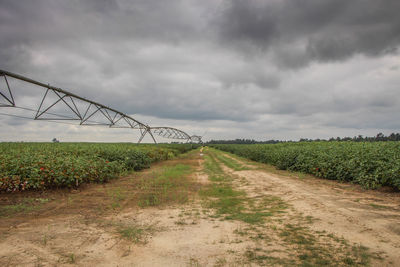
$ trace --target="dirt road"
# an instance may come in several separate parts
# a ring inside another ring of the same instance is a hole
[[[0,218],[0,266],[292,266],[296,265],[309,266],[400,266],[400,198],[398,193],[386,193],[360,190],[357,186],[336,183],[282,172],[261,164],[252,163],[225,153],[207,149],[193,152],[181,158],[157,164],[148,170],[115,180],[106,185],[90,185],[72,192],[64,191],[18,195],[1,195]],[[171,183],[167,180],[175,176],[180,178]]]
[[[249,184],[246,189],[247,191],[278,196],[284,200],[306,216],[311,216],[315,219],[311,227],[316,231],[326,231],[350,241],[361,244],[378,253],[385,260],[374,262],[379,266],[389,265],[400,266],[400,193],[386,193],[362,190],[357,186],[318,179],[310,177],[300,179],[296,176],[287,176],[285,171],[271,173],[271,167],[267,172],[262,164],[255,164],[261,169],[255,169],[239,171],[226,170],[246,179]]]

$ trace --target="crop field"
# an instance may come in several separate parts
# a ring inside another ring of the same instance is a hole
[[[399,266],[400,258],[398,251],[400,244],[400,201],[398,193],[385,190],[362,190],[360,186],[310,178],[303,174],[282,170],[210,147],[199,148],[195,145],[154,145],[75,143],[1,143],[1,148],[0,237],[0,266],[51,266],[116,266],[252,266]],[[340,159],[340,148],[346,148],[361,166],[367,155],[387,166],[394,166],[395,150],[386,160],[378,157],[378,148],[385,148],[388,143],[352,144],[354,143],[304,143],[271,145],[219,146],[242,155],[261,156],[272,150],[276,155],[297,154],[296,160],[307,154],[321,172],[331,163],[321,164],[322,154],[328,159],[334,156]],[[364,150],[364,157],[358,156],[354,150],[363,145],[369,148]],[[349,157],[349,168],[358,168]],[[52,190],[58,188],[70,188],[74,190]],[[86,183],[93,183],[88,186],[79,186]]]
[[[77,187],[83,183],[88,183],[92,182],[103,183],[124,173],[140,170],[149,167],[151,163],[173,158],[178,155],[192,149],[195,145],[170,145],[172,144],[152,145],[120,144],[71,143],[0,143],[0,191],[11,192],[30,190],[39,190],[52,188],[71,187]]]
[[[400,142],[301,142],[299,143],[261,144],[243,145],[212,145],[212,147],[255,161],[273,165],[282,170],[287,170],[305,173],[332,180],[351,182],[359,184],[366,188],[376,189],[382,186],[388,186],[398,190],[400,189]]]

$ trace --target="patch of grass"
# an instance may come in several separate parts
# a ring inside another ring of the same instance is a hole
[[[347,259],[343,259],[352,263],[351,267],[352,266],[366,266],[370,264],[371,259],[376,259],[381,260],[383,259],[380,254],[372,254],[370,253],[368,248],[360,244],[356,244],[351,247],[351,252]]]
[[[182,218],[174,222],[176,225],[187,225],[186,221]]]
[[[118,232],[123,238],[133,242],[134,243],[138,244],[139,243],[146,243],[146,239],[149,234],[155,231],[154,225],[145,226],[141,226],[133,224],[128,224],[130,225],[117,225],[117,230]]]
[[[19,204],[8,205],[2,206],[0,209],[0,216],[4,216],[13,214],[21,212],[29,212],[35,210],[37,207],[24,203],[17,203]]]
[[[214,264],[214,267],[221,267],[226,265],[227,264],[227,260],[224,258],[218,258]]]
[[[238,191],[233,189],[230,185],[226,184],[217,184],[213,183],[209,188],[200,191],[200,195],[209,197],[218,198],[232,198],[245,195],[246,194],[242,191]]]
[[[230,157],[236,160],[236,161],[246,163],[244,164],[255,166],[260,165],[260,163],[237,155],[226,151],[223,152],[228,155]],[[213,148],[210,148],[214,151],[220,152],[221,151]]]
[[[221,167],[221,166],[217,161],[213,152],[208,152],[204,157],[205,161],[204,166],[206,168],[204,168],[209,177],[209,180],[213,182],[231,182],[232,180],[231,176],[225,175],[225,174]]]
[[[199,267],[201,266],[198,259],[194,258],[191,257],[189,260],[188,266],[191,267]]]
[[[68,263],[73,264],[76,262],[76,257],[74,253],[70,253],[68,256]]]
[[[234,232],[234,233],[239,235],[241,236],[245,236],[249,234],[248,231],[241,228],[237,228],[239,229],[235,229]]]
[[[271,239],[265,234],[261,232],[258,232],[254,234],[255,235],[250,236],[250,238],[257,241],[262,240],[270,241]]]
[[[233,180],[228,176],[222,175],[211,175],[213,176],[209,176],[208,179],[212,182],[229,182]]]
[[[112,201],[111,206],[113,209],[120,208],[121,206],[121,202],[126,199],[125,191],[124,193],[121,188],[115,188],[108,191],[108,195],[111,197]]]
[[[301,266],[368,266],[371,258],[378,258],[368,252],[368,248],[358,245],[350,246],[345,239],[336,237],[332,234],[316,236],[307,226],[296,224],[285,224],[279,231],[279,237],[297,253],[297,261],[299,261]]]
[[[214,151],[217,159],[228,167],[236,171],[247,170],[249,170],[250,169],[246,167],[241,164],[237,161],[231,158],[225,156],[220,152],[218,152]]]
[[[49,238],[46,234],[43,236],[42,242],[44,246],[46,246]]]
[[[284,213],[285,211],[288,207],[287,203],[280,198],[275,196],[267,195],[266,195],[261,198],[260,202],[256,208],[254,209],[259,210],[266,210],[270,213],[275,214]]]
[[[347,240],[342,237],[340,238],[336,236],[333,234],[330,234],[326,235],[326,236],[332,239],[337,243],[342,243],[344,245],[348,245],[348,244]]]
[[[177,165],[165,168],[158,172],[154,172],[150,177],[146,177],[141,179],[138,186],[139,194],[138,204],[142,207],[152,206],[156,206],[172,202],[177,203],[184,203],[188,200],[191,189],[190,187],[193,183],[189,176],[192,171],[191,167],[189,165],[181,164],[177,164]]]
[[[204,165],[206,172],[210,175],[216,175],[224,173],[221,167],[218,163],[213,155],[214,154],[209,153],[204,156],[205,161]]]
[[[248,212],[250,213],[244,212],[240,212],[235,214],[226,216],[225,218],[227,219],[238,220],[251,224],[259,224],[264,222],[264,218],[267,217],[271,216],[271,214],[266,212]]]
[[[386,206],[373,203],[368,204],[372,207],[376,209],[387,209],[391,207]]]
[[[47,198],[36,198],[35,201],[40,204],[43,204],[49,202],[49,199]]]
[[[0,206],[0,217],[7,217],[17,213],[26,213],[38,210],[42,207],[42,204],[49,202],[49,199],[45,198],[23,198],[21,202],[9,205]]]
[[[287,207],[280,198],[274,197],[267,197],[260,199],[252,199],[247,196],[245,191],[239,190],[235,190],[232,186],[232,177],[222,172],[218,162],[214,159],[214,155],[211,151],[205,158],[205,169],[210,177],[219,177],[219,179],[211,179],[213,183],[199,192],[201,196],[207,199],[207,207],[216,210],[214,217],[218,217],[223,216],[224,219],[229,220],[237,220],[252,224],[258,224],[263,222],[265,217],[271,216],[277,212],[281,212]]]
[[[315,218],[309,215],[304,218],[307,224],[312,224],[315,220]]]
[[[247,249],[244,254],[245,258],[246,257],[249,262],[255,262],[259,265],[264,266],[294,266],[297,264],[294,260],[282,258],[274,257],[269,255],[268,251],[257,248],[253,248],[255,249]]]
[[[315,243],[316,241],[315,237],[307,231],[305,227],[297,225],[290,224],[286,224],[282,230],[279,235],[283,238],[284,241],[291,244],[304,245],[311,245]]]
[[[119,229],[118,231],[120,235],[124,238],[129,240],[135,243],[137,243],[141,240],[143,233],[144,230],[135,226],[130,226],[128,227],[124,227]]]

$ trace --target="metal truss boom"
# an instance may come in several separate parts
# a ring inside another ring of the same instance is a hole
[[[169,127],[151,127],[150,129],[156,134],[165,138],[180,139],[187,140],[187,142],[191,142],[202,143],[202,136],[194,135],[190,136],[185,132],[181,130],[175,128]]]
[[[181,130],[175,128],[169,127],[151,127],[151,130],[156,134],[165,138],[182,139],[190,140],[191,137],[185,132]]]
[[[65,90],[10,72],[4,70],[0,70],[0,77],[4,78],[7,88],[2,92],[0,87],[0,99],[5,103],[0,103],[0,107],[11,107],[29,110],[29,109],[17,106],[8,81],[7,76],[25,82],[36,85],[45,89],[46,91],[35,114],[33,119],[38,120],[58,121],[62,120],[69,121],[78,121],[80,125],[84,125],[88,126],[99,125],[107,126],[113,128],[128,128],[140,130],[141,135],[138,144],[142,141],[145,135],[149,134],[155,143],[157,143],[154,137],[153,133],[164,138],[188,140],[186,142],[201,142],[201,137],[188,135],[186,132],[172,127],[151,127],[122,112],[97,102],[85,98]],[[60,107],[60,105],[69,112],[68,116],[54,113],[51,111]],[[102,121],[95,120],[96,118]]]

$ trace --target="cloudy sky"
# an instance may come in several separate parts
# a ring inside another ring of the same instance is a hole
[[[169,126],[179,128],[191,134],[206,134],[204,139],[253,138],[259,140],[272,139],[327,138],[334,136],[375,135],[379,132],[388,133],[400,131],[400,51],[400,0],[185,0],[0,0],[0,68],[26,76],[67,90],[122,111],[152,126]],[[63,141],[136,141],[137,131],[68,125],[19,119],[0,115],[0,141],[48,141],[55,137]],[[37,107],[44,92],[39,88],[27,88],[16,81],[9,81],[18,105]],[[0,107],[0,113],[13,114],[14,110]],[[0,82],[0,90],[5,90],[3,78]]]

